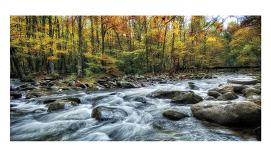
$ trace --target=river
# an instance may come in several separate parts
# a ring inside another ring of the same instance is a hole
[[[10,127],[10,137],[12,141],[31,141],[36,140],[69,141],[252,141],[256,140],[255,135],[250,134],[244,129],[235,129],[199,120],[193,116],[189,105],[178,105],[171,103],[169,99],[151,98],[147,95],[156,90],[191,90],[188,86],[188,82],[193,82],[200,88],[193,91],[202,97],[206,97],[209,89],[214,88],[221,84],[227,83],[227,79],[251,79],[255,78],[254,76],[236,73],[224,74],[217,75],[217,78],[209,79],[172,81],[165,84],[156,84],[151,86],[138,88],[126,89],[103,90],[90,92],[75,90],[69,90],[56,93],[31,99],[25,99],[25,93],[21,99],[11,100]],[[92,111],[96,106],[104,106],[119,109],[127,114],[124,118],[113,121],[98,121],[91,117]],[[71,97],[79,97],[82,103],[77,106],[65,106],[65,109],[52,112],[47,112],[46,104],[43,104],[43,100]],[[184,112],[190,116],[177,121],[173,121],[163,117],[162,113],[168,109],[173,109]],[[18,87],[21,83],[16,80],[11,80],[11,85]],[[244,100],[243,96],[239,96],[237,100]]]

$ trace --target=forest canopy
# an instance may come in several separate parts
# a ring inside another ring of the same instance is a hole
[[[101,73],[113,76],[118,76],[122,74],[169,73],[181,72],[182,70],[193,69],[199,69],[221,67],[260,67],[261,63],[261,16],[239,16],[237,17],[231,16],[226,17],[218,16],[110,16],[10,16],[10,52],[11,76],[23,78],[27,75],[32,73],[63,74],[75,74],[79,77],[96,75]],[[226,22],[228,18],[236,18],[236,21]]]

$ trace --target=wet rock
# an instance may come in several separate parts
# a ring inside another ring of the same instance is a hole
[[[11,90],[10,95],[11,99],[17,99],[22,97],[22,94],[20,92],[12,91]]]
[[[247,88],[242,91],[242,92],[245,97],[248,97],[254,95],[260,95],[261,94],[261,90],[260,90],[253,88]]]
[[[18,87],[17,89],[23,91],[36,89],[36,87],[28,83],[26,84],[24,84]]]
[[[56,101],[54,102],[53,102],[49,104],[48,105],[48,110],[46,111],[50,112],[60,110],[65,108],[65,102],[61,101]]]
[[[256,79],[250,80],[236,80],[232,79],[234,80],[228,80],[228,83],[238,84],[247,85],[255,85],[258,81]]]
[[[71,124],[68,128],[68,130],[73,132],[76,131],[81,128],[85,126],[87,124],[84,122],[75,122]]]
[[[259,126],[261,122],[261,107],[252,102],[248,101],[204,101],[197,104],[192,105],[191,109],[193,113],[194,117],[195,117],[201,120],[205,120],[211,122],[223,125],[233,126],[246,127],[252,127]]]
[[[220,100],[233,100],[238,98],[238,97],[235,93],[231,92],[228,92],[223,94],[216,99]]]
[[[196,84],[192,82],[188,82],[188,85],[190,89],[195,90],[199,90],[199,87],[195,85]]]
[[[145,97],[137,96],[139,97],[135,97],[134,100],[135,101],[143,103],[147,103],[147,99]]]
[[[74,97],[68,97],[70,98],[66,98],[65,100],[73,102],[78,103],[78,104],[82,102],[81,101],[80,98]]]
[[[27,99],[36,98],[44,95],[40,92],[30,92],[28,93],[27,93],[25,98]]]
[[[232,84],[233,88],[233,91],[238,94],[241,94],[244,89],[248,88],[248,86],[244,85],[236,84]]]
[[[147,95],[148,97],[159,98],[171,99],[184,93],[181,91],[176,91],[172,90],[174,91],[168,90],[158,90],[151,93],[152,94]]]
[[[163,111],[163,116],[171,120],[172,120],[176,121],[186,117],[188,117],[188,115],[184,113],[172,110],[168,110],[164,112]]]
[[[216,91],[222,94],[229,92],[234,92],[234,90],[233,85],[232,85],[226,84],[228,85],[222,85],[216,88]]]
[[[125,111],[121,109],[109,107],[101,106],[97,106],[99,107],[94,108],[92,112],[91,117],[94,118],[99,121],[112,121],[114,122],[119,120],[123,120],[124,118],[128,116],[128,113]]]
[[[203,100],[203,98],[202,97],[198,95],[193,92],[183,92],[182,94],[173,98],[172,101],[173,103],[182,104],[194,104],[199,102]]]
[[[222,94],[218,92],[213,90],[209,90],[208,93],[208,95],[213,97],[216,98],[222,95]]]
[[[56,99],[47,99],[42,102],[45,104],[46,104],[56,101]]]

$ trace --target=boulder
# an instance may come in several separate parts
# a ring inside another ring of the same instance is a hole
[[[242,92],[245,97],[248,97],[252,95],[260,95],[261,94],[261,90],[260,90],[253,88],[247,88],[242,91]]]
[[[239,84],[232,84],[233,88],[233,91],[238,94],[241,94],[244,89],[248,88],[248,86]]]
[[[257,81],[259,80],[254,79],[250,80],[243,80],[239,79],[241,80],[237,79],[232,79],[234,80],[228,80],[228,83],[238,84],[247,85],[254,85],[259,82]]]
[[[171,99],[184,93],[182,91],[168,90],[158,90],[151,93],[152,94],[146,95],[149,97],[158,98]]]
[[[22,94],[20,92],[12,91],[11,90],[10,95],[11,99],[17,99],[22,97]]]
[[[163,116],[171,120],[172,120],[176,121],[186,117],[188,117],[188,115],[184,113],[172,110],[167,110],[163,112]]]
[[[233,85],[226,84],[224,85],[218,85],[220,86],[214,89],[209,90],[211,91],[216,91],[222,94],[229,92],[234,92],[234,90]]]
[[[65,102],[61,101],[57,101],[53,102],[49,104],[48,105],[48,110],[46,111],[51,112],[63,109],[65,108]]]
[[[218,92],[213,90],[209,90],[208,93],[208,95],[213,97],[216,98],[222,95],[222,94]]]
[[[25,98],[28,99],[35,98],[39,97],[43,95],[41,92],[31,92],[27,93]]]
[[[172,100],[173,103],[182,104],[194,104],[199,102],[203,100],[203,98],[202,97],[198,95],[193,92],[184,92],[178,96],[174,97]]]
[[[233,100],[238,98],[238,97],[235,93],[231,92],[228,92],[223,94],[216,99],[220,100]]]
[[[94,108],[92,112],[91,117],[92,117],[99,121],[111,121],[116,122],[114,121],[122,120],[129,115],[128,114],[126,111],[125,111],[121,109],[109,107],[101,106],[97,106],[99,107]]]
[[[68,97],[70,98],[66,98],[65,100],[73,102],[80,104],[81,102],[80,98],[74,97]]]
[[[191,109],[194,116],[195,117],[201,120],[203,120],[223,125],[231,126],[246,127],[256,127],[260,125],[261,123],[261,107],[254,103],[249,101],[204,101],[197,104],[192,105]]]

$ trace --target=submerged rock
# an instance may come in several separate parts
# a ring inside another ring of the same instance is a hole
[[[173,103],[182,104],[194,104],[199,102],[203,100],[203,98],[202,97],[198,95],[193,92],[184,92],[178,96],[174,97],[172,100]]]
[[[129,115],[128,114],[126,111],[125,111],[121,109],[109,107],[101,106],[97,106],[99,107],[94,108],[92,112],[91,117],[92,117],[99,121],[111,121],[116,122],[114,121],[122,120]]]
[[[66,100],[77,103],[77,104],[81,103],[81,102],[80,98],[74,97],[70,97],[65,99]]]
[[[145,97],[139,96],[137,97],[135,97],[134,100],[135,101],[143,103],[147,103],[147,99]]]
[[[248,101],[204,101],[197,104],[193,105],[191,109],[193,113],[194,116],[199,119],[208,121],[216,123],[223,125],[235,126],[244,127],[255,127],[260,125],[261,123],[261,107],[256,104],[252,102]]]
[[[199,87],[195,85],[196,84],[192,82],[188,82],[188,85],[190,89],[195,90],[199,90]]]
[[[188,117],[188,115],[184,113],[172,110],[168,110],[163,112],[163,116],[171,120],[172,120],[176,121],[181,119],[185,117]]]
[[[236,80],[232,79],[234,80],[228,80],[228,83],[238,84],[249,85],[254,85],[259,82],[257,81],[259,80],[254,79],[250,80],[238,80],[240,79]]]
[[[56,101],[54,102],[53,102],[49,104],[48,105],[48,110],[46,111],[50,112],[63,109],[65,108],[65,102],[61,101]]]

